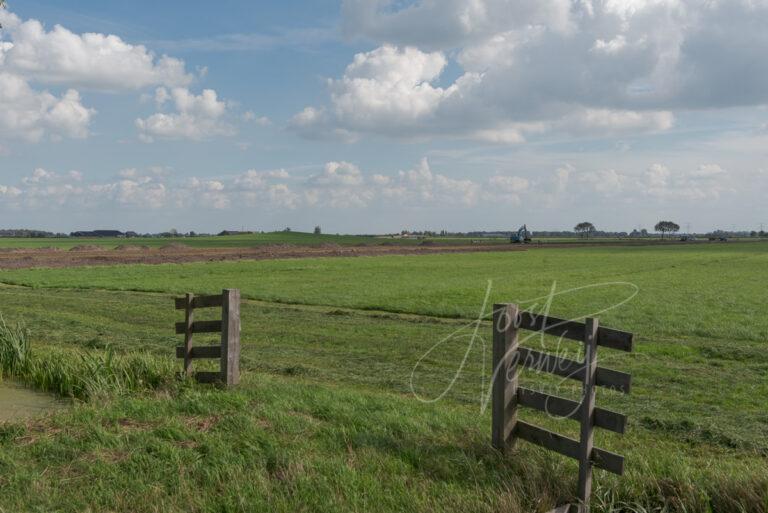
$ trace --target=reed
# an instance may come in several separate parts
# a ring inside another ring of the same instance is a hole
[[[56,393],[60,395],[84,400],[99,396],[124,395],[144,389],[155,389],[173,381],[173,363],[145,353],[116,354],[111,346],[103,350],[91,350],[87,351],[66,349],[49,346],[31,347],[28,329],[20,322],[10,324],[0,315],[0,376],[4,375],[37,389]]]

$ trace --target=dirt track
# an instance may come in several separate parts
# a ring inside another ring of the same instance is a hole
[[[527,247],[507,245],[423,246],[345,246],[327,245],[314,247],[282,245],[272,246],[260,246],[249,248],[196,248],[177,245],[171,247],[151,249],[133,246],[126,246],[113,249],[90,247],[82,247],[65,250],[49,248],[22,250],[18,249],[0,251],[0,269],[12,269],[42,267],[69,267],[99,265],[130,264],[150,264],[215,261],[256,260],[286,258],[337,257],[479,252],[488,251],[525,251]]]
[[[126,245],[110,248],[95,246],[77,246],[69,250],[56,248],[20,249],[0,248],[0,269],[13,269],[43,267],[55,268],[100,265],[131,264],[151,264],[216,261],[257,260],[291,258],[371,256],[386,255],[418,255],[444,253],[499,252],[525,251],[529,249],[545,248],[610,247],[624,246],[691,245],[723,244],[719,242],[700,241],[696,242],[664,241],[617,241],[597,243],[554,243],[521,245],[503,244],[427,245],[410,246],[384,245],[341,246],[332,244],[317,246],[271,245],[236,248],[196,248],[176,243],[161,248],[149,248],[145,246]]]

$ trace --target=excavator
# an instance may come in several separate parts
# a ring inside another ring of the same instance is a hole
[[[522,225],[517,232],[512,234],[510,238],[510,243],[521,243],[523,244],[531,242],[531,232],[529,232],[526,225]]]

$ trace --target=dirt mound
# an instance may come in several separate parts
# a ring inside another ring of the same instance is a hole
[[[69,251],[76,252],[102,251],[106,250],[104,247],[95,245],[77,245],[69,249]]]
[[[173,242],[175,243],[170,243],[163,246],[159,248],[160,251],[167,252],[186,250],[192,249],[191,247],[185,244],[181,243]]]
[[[130,252],[134,252],[145,251],[149,249],[149,247],[144,245],[120,245],[116,247],[115,246],[114,251]]]
[[[342,249],[342,246],[338,244],[332,243],[324,243],[320,245],[321,248],[326,249]]]
[[[43,247],[35,248],[34,251],[39,252],[58,252],[63,251],[63,249],[59,247],[53,247],[47,246],[49,247]]]

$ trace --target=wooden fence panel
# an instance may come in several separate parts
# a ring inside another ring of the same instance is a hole
[[[539,392],[522,387],[518,387],[518,405],[531,408],[555,416],[576,420],[580,420],[581,403],[579,402],[560,397]],[[598,427],[621,434],[626,430],[627,419],[625,415],[601,408],[596,407],[594,411],[594,425]]]
[[[198,382],[205,383],[219,382],[228,385],[235,385],[239,383],[240,333],[240,292],[236,289],[225,289],[220,296],[195,296],[189,292],[182,298],[175,298],[175,308],[185,310],[185,322],[175,323],[175,333],[185,335],[184,345],[176,348],[176,357],[184,359],[184,371],[186,375],[192,375],[192,360],[205,358],[220,359],[220,372],[198,372],[193,374]],[[220,346],[206,346],[192,347],[193,333],[217,333],[221,333]],[[194,321],[194,308],[222,307],[222,320]]]
[[[605,387],[625,393],[630,393],[631,378],[629,374],[597,366],[597,350],[599,346],[625,351],[632,351],[634,334],[600,326],[597,319],[587,318],[585,323],[563,320],[518,310],[516,305],[495,304],[493,312],[493,356],[494,370],[492,388],[492,443],[497,449],[504,450],[519,438],[579,461],[578,495],[579,505],[563,505],[552,512],[588,512],[592,485],[592,468],[600,468],[622,476],[624,469],[624,458],[619,455],[594,447],[594,428],[598,427],[623,434],[626,430],[627,416],[595,406],[596,386]],[[519,366],[582,382],[582,400],[579,402],[517,386]],[[518,346],[518,333],[520,329],[532,330],[567,339],[580,340],[584,348],[584,362],[579,362],[548,353]],[[529,407],[546,413],[581,422],[578,441],[517,419],[517,406]],[[515,324],[512,329],[504,320],[509,311],[514,313]]]

